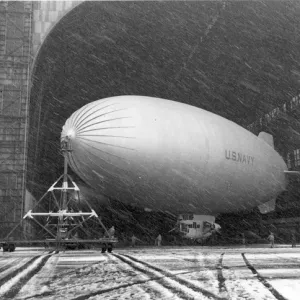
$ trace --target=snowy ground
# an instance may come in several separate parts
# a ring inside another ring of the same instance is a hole
[[[288,299],[300,299],[300,248],[280,247],[272,249],[264,246],[260,247],[230,247],[182,247],[174,248],[170,247],[152,248],[117,249],[111,254],[103,254],[95,250],[55,252],[41,249],[18,249],[13,253],[0,253],[0,299],[74,299],[78,300],[87,299],[251,299],[281,300]]]

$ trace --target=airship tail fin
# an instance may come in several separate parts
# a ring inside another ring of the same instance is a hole
[[[288,175],[293,175],[300,176],[300,172],[298,171],[291,171],[285,170],[284,173]]]
[[[273,137],[272,135],[265,132],[260,132],[258,136],[258,138],[262,139],[263,140],[273,148],[274,148],[274,142]]]
[[[276,200],[275,198],[271,200],[258,206],[260,213],[265,214],[275,210],[276,204]]]

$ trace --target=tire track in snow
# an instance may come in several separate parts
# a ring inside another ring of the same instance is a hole
[[[143,295],[147,294],[150,299],[165,299],[180,300],[182,299],[162,286],[155,281],[162,279],[162,277],[155,276],[150,277],[143,272],[136,273],[137,269],[132,267],[126,262],[125,263],[119,258],[112,254],[104,254],[124,271],[134,270],[136,275],[137,273],[141,279],[135,280],[131,282],[127,283],[121,283],[116,286],[104,288],[105,289],[96,290],[87,294],[81,295],[71,299],[74,300],[86,300],[91,298],[97,296],[105,294],[112,292],[119,293],[114,296],[117,297],[122,293],[122,295],[126,294],[126,290],[122,291],[124,289],[137,286],[143,291],[140,299],[142,299]],[[134,293],[138,296],[138,291],[131,291]],[[127,266],[128,270],[123,267]],[[108,295],[103,296],[108,298]],[[119,264],[121,260],[122,264]]]
[[[16,259],[6,262],[0,269],[0,273],[1,273],[12,267],[14,265],[18,263],[23,259],[21,258],[14,258]]]
[[[26,269],[29,266],[36,260],[41,256],[36,256],[31,259],[22,266],[16,269],[0,280],[0,290],[1,292],[1,287],[7,282],[13,278],[19,273]]]
[[[196,269],[198,270],[193,271],[194,275],[188,279],[187,277],[186,279],[190,280],[199,287],[210,291],[218,296],[226,299],[230,299],[227,288],[225,282],[227,281],[223,275],[223,260],[224,252],[216,256],[215,254],[213,255],[207,252],[198,253],[197,258],[193,259],[183,259],[198,265],[200,266]],[[182,274],[180,274],[179,277],[182,277]]]
[[[178,295],[184,299],[215,299],[219,300],[224,299],[228,299],[226,298],[220,297],[207,290],[200,287],[188,280],[175,275],[168,271],[157,267],[140,260],[128,255],[122,255],[112,254],[130,265],[135,269],[147,275],[152,277],[154,276],[158,276],[162,278],[160,284],[174,293]]]
[[[225,284],[228,291],[229,297],[233,300],[238,300],[242,299],[249,300],[277,300],[272,293],[262,285],[262,284],[247,266],[241,254],[242,253],[226,253],[223,258],[223,274],[226,279]]]
[[[225,279],[223,275],[223,259],[224,253],[222,253],[220,257],[217,266],[218,274],[217,278],[218,276],[219,287],[219,291],[220,293],[224,293],[225,292],[228,296],[228,291],[225,284]]]
[[[34,275],[40,271],[40,270],[45,264],[52,254],[45,255],[39,255],[34,257],[22,266],[16,269],[0,280],[0,299],[14,299],[15,297],[21,289]]]
[[[122,284],[116,287],[115,287],[104,289],[90,293],[86,295],[82,295],[75,298],[72,298],[72,300],[86,300],[92,297],[103,294],[118,290],[124,288],[125,288],[137,285],[144,284],[153,280],[157,280],[159,278],[154,278],[156,279],[140,280],[133,283],[123,284]],[[155,297],[155,299],[163,299],[161,298]],[[34,297],[29,297],[31,298],[24,298],[27,299],[31,299]],[[178,299],[178,297],[176,298],[173,297],[172,300],[174,299]],[[166,299],[165,297],[164,299]]]
[[[188,296],[181,291],[173,288],[169,284],[160,282],[166,278],[163,274],[150,272],[146,270],[144,266],[139,266],[134,262],[122,255],[111,254],[119,260],[120,260],[135,271],[138,271],[138,274],[144,275],[146,279],[143,283],[149,283],[148,286],[142,288],[149,294],[155,296],[154,299],[194,299]]]
[[[21,300],[29,299],[33,299],[42,298],[45,296],[53,294],[48,289],[50,283],[55,273],[56,267],[59,260],[59,255],[51,255],[51,256],[38,273],[31,277],[29,281],[21,288],[17,295],[17,299],[23,299]],[[54,253],[57,254],[58,252]]]
[[[241,253],[241,254],[246,265],[257,278],[273,295],[276,299],[281,300],[289,300],[283,296],[275,289],[273,287],[255,268],[248,260],[245,255],[245,253]]]

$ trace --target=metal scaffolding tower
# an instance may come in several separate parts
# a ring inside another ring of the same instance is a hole
[[[32,60],[31,49],[32,37],[32,2],[6,1],[0,3],[0,109],[0,218],[0,237],[4,237],[22,219],[23,215],[26,187],[27,142],[28,120],[28,111],[30,80],[30,72]]]

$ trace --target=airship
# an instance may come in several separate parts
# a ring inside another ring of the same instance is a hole
[[[164,211],[178,216],[180,231],[190,238],[200,238],[209,235],[220,228],[214,220],[218,214],[248,210],[258,206],[262,213],[274,209],[276,197],[286,189],[287,183],[285,173],[288,169],[283,159],[274,149],[273,138],[270,134],[262,132],[257,136],[235,123],[220,116],[197,107],[174,101],[151,97],[130,95],[106,98],[89,103],[73,113],[62,128],[61,141],[68,141],[72,150],[67,155],[69,165],[78,175],[100,195],[104,195],[130,205],[142,207],[146,209]]]

